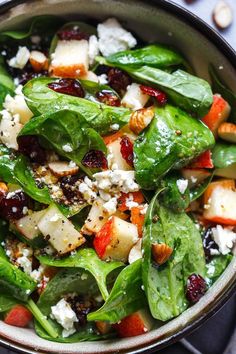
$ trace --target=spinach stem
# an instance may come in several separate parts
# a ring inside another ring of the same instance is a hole
[[[47,333],[53,338],[57,338],[58,336],[58,334],[47,320],[46,316],[44,316],[38,307],[34,302],[32,299],[29,299],[27,303],[27,308],[31,311],[35,318],[40,324]]]

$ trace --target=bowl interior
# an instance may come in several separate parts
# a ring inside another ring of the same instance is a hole
[[[129,29],[135,33],[143,40],[147,42],[159,42],[173,45],[183,52],[199,76],[208,79],[208,66],[211,62],[216,68],[220,68],[219,72],[229,86],[236,92],[235,68],[232,63],[236,58],[232,51],[232,60],[229,59],[230,48],[226,56],[222,51],[222,42],[219,41],[218,45],[213,44],[209,39],[208,33],[209,29],[204,29],[206,35],[191,26],[181,14],[168,11],[163,1],[149,2],[132,0],[128,1],[122,0],[113,1],[109,0],[38,0],[26,2],[16,6],[0,16],[0,31],[11,28],[20,28],[23,23],[32,17],[44,14],[59,15],[70,19],[74,18],[83,20],[90,19],[102,20],[112,16],[117,18]],[[221,277],[200,301],[177,318],[159,328],[141,336],[119,340],[66,344],[49,342],[38,337],[32,330],[10,327],[0,321],[0,342],[8,344],[25,353],[43,352],[48,353],[76,353],[80,352],[87,353],[139,353],[154,349],[156,350],[179,338],[198,325],[226,301],[232,291],[236,281],[236,260],[234,259]]]

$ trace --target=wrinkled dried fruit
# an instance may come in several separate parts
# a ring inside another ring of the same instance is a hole
[[[58,36],[60,40],[68,40],[66,41],[73,40],[81,40],[83,39],[88,40],[89,38],[89,34],[84,32],[80,31],[79,27],[72,27],[74,28],[61,29],[61,30],[57,32],[57,36]]]
[[[8,220],[14,220],[22,218],[25,214],[25,210],[28,210],[25,208],[28,208],[29,204],[29,199],[27,195],[22,191],[17,191],[14,193],[8,193],[5,197],[4,196],[0,202],[0,216]]]
[[[203,236],[203,244],[205,256],[207,261],[210,261],[213,255],[214,251],[218,251],[219,249],[218,245],[217,245],[213,239],[212,235],[212,230],[211,228],[207,228],[204,233]]]
[[[108,163],[105,155],[102,151],[98,150],[90,150],[90,151],[86,153],[82,160],[82,164],[86,167],[91,168],[98,168],[107,169],[108,167]]]
[[[187,298],[189,302],[194,303],[198,302],[200,298],[204,295],[207,289],[206,281],[199,275],[197,274],[193,274],[188,277],[187,283],[186,298]]]
[[[48,87],[53,90],[57,92],[69,95],[83,98],[85,97],[85,93],[84,90],[78,80],[74,79],[66,78],[65,79],[61,79],[58,81],[53,82],[48,84]]]
[[[25,136],[20,136],[18,139],[18,143],[19,149],[18,147],[19,152],[20,152],[28,157],[33,162],[40,164],[44,163],[46,159],[46,152],[40,145],[37,136],[29,135]]]
[[[132,80],[130,76],[126,73],[121,70],[116,68],[113,68],[109,70],[108,75],[108,84],[116,91],[120,94],[122,95],[127,88],[127,86],[131,84],[132,82]]]
[[[61,178],[60,182],[60,186],[63,192],[63,193],[68,200],[69,201],[77,200],[78,199],[83,199],[83,198],[79,191],[79,185],[78,180],[79,182],[79,177],[74,175],[75,176],[68,176]]]
[[[100,102],[110,106],[120,106],[121,103],[119,97],[115,95],[115,94],[110,91],[106,90],[103,90],[96,93],[96,97]]]
[[[86,298],[80,295],[76,295],[78,296],[68,296],[66,299],[66,300],[70,305],[72,309],[75,313],[78,320],[79,321],[75,324],[77,328],[82,326],[86,325],[87,321],[87,317],[88,313],[92,311],[94,309],[95,305],[93,300],[86,297]]]
[[[143,130],[150,124],[152,119],[153,119],[155,114],[154,107],[152,106],[153,107],[144,108],[134,111],[131,115],[129,123],[129,127],[134,133],[138,135]]]
[[[152,244],[152,257],[155,263],[156,263],[159,265],[161,265],[165,263],[170,257],[173,251],[173,249],[164,243],[159,243],[161,244]]]
[[[130,139],[126,136],[123,136],[121,139],[120,143],[121,149],[120,147],[121,154],[125,161],[131,166],[133,166],[133,161],[134,157],[133,152],[133,144]]]
[[[156,98],[157,102],[159,106],[164,106],[167,102],[167,95],[163,92],[159,90],[148,86],[140,85],[140,88],[143,93]]]

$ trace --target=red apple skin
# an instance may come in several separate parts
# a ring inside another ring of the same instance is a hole
[[[112,233],[112,229],[114,221],[114,218],[112,217],[106,222],[98,233],[97,233],[95,238],[94,239],[93,244],[96,252],[101,259],[104,255],[107,247],[111,241]]]
[[[18,327],[26,327],[32,319],[32,315],[30,311],[25,307],[21,305],[16,305],[7,313],[4,319],[4,321],[6,324]]]
[[[224,100],[220,95],[216,94],[213,97],[213,103],[207,115],[202,118],[202,120],[209,128],[213,133],[216,138],[217,136],[217,131],[220,124],[228,119],[231,109],[231,108],[227,101]]]
[[[214,165],[211,156],[211,151],[209,150],[207,150],[197,157],[188,167],[189,168],[194,168],[192,169],[200,168],[198,169],[205,168],[210,169],[214,168]]]
[[[114,325],[119,337],[123,338],[137,336],[145,333],[149,331],[151,328],[150,322],[144,319],[142,315],[142,311],[138,311],[124,318],[118,323]]]

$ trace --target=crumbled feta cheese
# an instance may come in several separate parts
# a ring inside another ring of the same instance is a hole
[[[114,171],[110,170],[106,170],[108,171],[105,171],[94,174],[94,177],[97,183],[97,188],[103,190],[108,193],[111,192],[115,193],[120,192],[126,193],[138,191],[140,189],[139,185],[135,182],[135,172],[133,171],[114,170]]]
[[[43,276],[43,271],[44,273],[45,267],[41,265],[40,265],[38,269],[33,270],[30,274],[31,277],[38,283],[42,280]]]
[[[19,266],[23,268],[23,269],[26,274],[30,274],[32,271],[32,263],[27,256],[22,255],[24,256],[17,258],[17,260],[16,261]]]
[[[73,150],[70,144],[66,144],[62,146],[63,151],[68,152],[72,152]]]
[[[111,130],[116,131],[120,129],[120,128],[119,124],[115,124],[117,123],[113,124],[110,126]]]
[[[26,46],[23,47],[19,46],[18,50],[15,57],[11,58],[8,63],[9,63],[9,66],[20,69],[23,69],[24,67],[27,63],[30,57],[30,53]]]
[[[197,182],[197,178],[193,176],[190,177],[192,183],[196,183]]]
[[[180,179],[176,181],[177,186],[180,193],[183,194],[184,194],[188,186],[188,180],[186,179]]]
[[[108,78],[107,74],[103,73],[105,74],[102,74],[98,76],[98,80],[99,84],[104,85],[108,84]]]
[[[75,322],[78,322],[78,320],[75,313],[72,309],[69,303],[64,300],[66,299],[61,299],[56,305],[51,307],[51,313],[50,317],[55,320],[63,327],[65,331],[61,334],[65,337],[70,335],[76,332],[74,325]]]
[[[105,57],[118,52],[132,48],[136,46],[137,42],[131,33],[124,29],[116,19],[111,18],[98,25],[97,29],[99,40],[98,42],[100,51]]]
[[[212,228],[212,235],[214,240],[218,246],[219,248],[220,254],[221,252],[224,256],[225,255],[231,252],[232,247],[233,249],[234,244],[236,241],[236,233],[226,228],[224,228],[220,225],[218,225],[214,228]]]
[[[99,52],[99,48],[98,41],[97,37],[95,35],[91,35],[93,36],[90,36],[89,41],[88,56],[89,54],[89,64],[92,65],[94,64],[96,56],[98,56]]]
[[[117,204],[117,198],[114,197],[110,199],[110,200],[103,204],[103,207],[108,213],[110,215],[114,214],[116,212]]]
[[[140,214],[145,215],[147,211],[148,208],[148,204],[145,204],[142,209],[141,208]]]
[[[86,183],[82,182],[83,183],[80,183],[79,187],[79,191],[83,196],[84,199],[90,204],[96,199],[97,195]]]
[[[0,112],[2,116],[0,123],[0,138],[1,142],[7,146],[9,148],[11,148],[17,150],[18,148],[17,137],[19,133],[23,126],[23,125],[19,123],[19,116],[20,115],[16,114],[13,116],[6,110],[4,110]]]
[[[69,163],[69,167],[73,167],[71,168],[77,167],[77,165],[74,161],[70,161]]]
[[[24,216],[25,215],[28,213],[28,207],[24,206],[22,211]]]
[[[130,210],[134,207],[137,207],[139,204],[138,203],[133,201],[133,195],[131,195],[127,198],[126,199],[125,204],[128,209]]]

